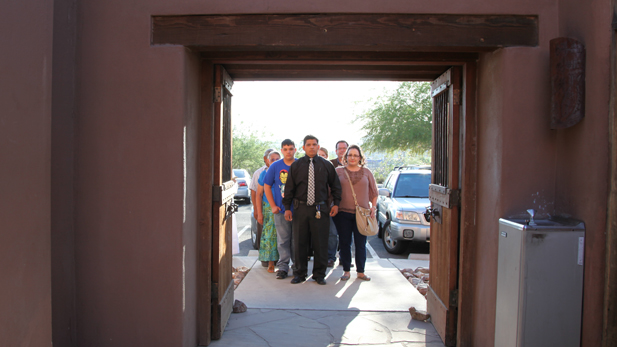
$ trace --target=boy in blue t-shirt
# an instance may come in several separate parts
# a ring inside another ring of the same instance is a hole
[[[271,164],[266,174],[264,181],[265,194],[272,209],[277,235],[277,248],[279,255],[279,260],[277,264],[278,270],[276,274],[276,279],[283,279],[288,276],[291,253],[292,221],[286,221],[284,216],[285,208],[282,203],[288,172],[292,163],[296,160],[294,156],[296,152],[295,144],[291,139],[286,139],[281,144],[281,151],[283,158]]]

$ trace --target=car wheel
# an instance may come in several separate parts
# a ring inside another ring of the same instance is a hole
[[[391,238],[391,228],[389,220],[384,227],[383,232],[382,240],[384,247],[386,251],[392,254],[400,254],[404,251],[405,247],[405,241],[397,241]]]
[[[259,250],[260,246],[260,242],[261,236],[262,231],[259,224],[257,223],[256,222],[257,226],[256,228],[251,228],[251,231],[252,245],[255,250]]]

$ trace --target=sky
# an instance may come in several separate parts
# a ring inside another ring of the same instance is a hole
[[[278,142],[286,138],[291,138],[299,148],[305,135],[311,134],[317,137],[321,146],[326,147],[332,158],[335,143],[343,138],[350,143],[361,143],[361,138],[365,135],[360,129],[362,125],[352,122],[355,116],[371,105],[368,100],[384,94],[388,90],[396,89],[400,82],[375,81],[272,81],[253,82],[235,81],[232,90],[232,121],[235,126],[240,126],[243,130],[266,134],[264,140],[274,140]]]

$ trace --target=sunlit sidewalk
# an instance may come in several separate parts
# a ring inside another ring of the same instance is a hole
[[[328,268],[327,285],[323,286],[317,285],[310,277],[305,283],[293,285],[290,278],[279,280],[258,262],[255,256],[234,257],[234,267],[243,266],[252,268],[235,291],[235,298],[244,302],[248,308],[248,312],[231,315],[222,340],[212,341],[211,346],[267,347],[308,346],[422,346],[439,347],[444,346],[431,323],[412,320],[408,310],[412,306],[422,310],[426,310],[426,301],[401,274],[399,269],[407,268],[428,267],[428,261],[423,260],[377,259],[368,259],[365,272],[373,278],[370,282],[357,280],[352,268],[352,278],[348,281],[340,281],[339,277],[343,274],[342,267]],[[309,262],[309,273],[313,267]]]

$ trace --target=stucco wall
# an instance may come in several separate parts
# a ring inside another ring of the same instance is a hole
[[[608,181],[608,104],[610,28],[609,2],[603,1],[583,4],[575,1],[562,1],[556,16],[560,19],[544,31],[539,48],[511,48],[481,55],[479,69],[479,122],[478,227],[480,250],[483,255],[476,266],[478,278],[474,319],[477,323],[474,335],[476,343],[481,346],[491,345],[492,337],[485,332],[494,330],[494,307],[496,284],[491,278],[496,274],[497,236],[497,217],[522,214],[526,208],[533,208],[543,214],[571,216],[586,221],[586,243],[583,328],[582,346],[599,346],[601,342],[605,236]],[[561,36],[573,37],[582,41],[587,47],[586,118],[579,124],[566,130],[549,130],[550,114],[550,86],[548,40]]]
[[[523,214],[526,209],[534,208],[541,214],[553,214],[554,186],[554,160],[555,155],[554,136],[549,129],[550,91],[548,68],[548,50],[546,46],[534,48],[508,48],[481,55],[478,78],[478,174],[477,235],[478,251],[482,256],[477,258],[474,312],[474,346],[491,346],[494,338],[498,237],[498,218]]]
[[[53,8],[52,3],[33,0],[3,2],[0,5],[0,46],[2,50],[0,57],[0,263],[0,344],[7,346],[50,346],[52,337],[51,318],[50,216],[50,162],[52,63],[52,28]]]
[[[185,89],[187,93],[184,113],[185,117],[184,124],[185,128],[184,153],[185,170],[184,189],[183,245],[183,275],[184,281],[183,318],[183,336],[184,346],[195,346],[197,333],[197,280],[196,276],[198,267],[197,260],[198,254],[197,250],[198,240],[198,161],[198,128],[200,112],[200,60],[197,54],[187,53],[185,57]]]
[[[184,219],[185,153],[185,127],[194,118],[187,114],[189,89],[195,83],[188,83],[186,76],[193,66],[184,47],[149,47],[150,2],[82,1],[79,6],[78,72],[75,177],[77,312],[78,346],[179,346],[183,344],[185,331],[183,325],[186,312],[183,303],[193,305],[193,299],[184,297],[183,269],[191,270],[194,266],[183,267],[183,254],[194,254],[190,246],[185,251],[185,236],[189,236],[195,223]],[[194,273],[186,273],[188,284],[193,283]],[[187,138],[194,138],[189,128]]]
[[[493,339],[494,335],[495,303],[496,282],[489,280],[496,275],[496,248],[497,236],[495,231],[495,222],[502,214],[503,204],[500,191],[502,187],[502,165],[503,139],[502,135],[504,99],[503,88],[503,62],[504,49],[482,55],[478,67],[478,142],[477,221],[477,235],[476,239],[478,252],[477,262],[474,275],[476,279],[473,308],[473,343],[479,346],[488,346]]]
[[[600,346],[602,334],[602,312],[604,292],[607,204],[608,199],[609,151],[608,132],[610,71],[609,66],[611,35],[612,8],[609,1],[588,1],[583,3],[575,0],[563,0],[560,7],[560,35],[577,39],[586,46],[586,93],[585,118],[578,124],[570,128],[556,131],[556,185],[555,212],[563,214],[567,214],[584,221],[586,225],[584,306],[583,319],[583,342],[589,346]]]
[[[404,0],[368,1],[232,1],[162,0],[108,1],[82,0],[77,2],[76,102],[74,175],[75,285],[77,344],[81,346],[194,346],[195,330],[196,145],[198,66],[196,56],[182,47],[150,47],[150,15],[174,14],[363,12],[374,13],[441,13],[540,14],[540,48],[512,48],[482,55],[478,67],[478,245],[480,254],[476,267],[473,346],[492,346],[495,298],[497,218],[529,208],[571,214],[588,222],[584,337],[589,338],[584,346],[596,346],[601,319],[601,294],[603,270],[603,234],[606,187],[606,134],[608,98],[607,66],[609,41],[603,28],[610,28],[607,0],[579,6],[576,1],[493,1],[489,0],[412,2]],[[49,203],[50,199],[50,96],[52,7],[39,1],[3,4],[0,19],[2,47],[15,47],[0,56],[2,66],[16,66],[2,75],[0,140],[2,153],[0,263],[10,271],[0,280],[0,330],[11,326],[14,345],[31,340],[42,346],[50,341]],[[588,49],[587,119],[570,130],[555,132],[547,130],[549,109],[548,40],[559,35],[580,36]],[[589,180],[589,168],[596,168],[605,175]],[[66,208],[73,208],[73,199],[65,197]],[[70,260],[72,256],[59,255],[53,260]]]

